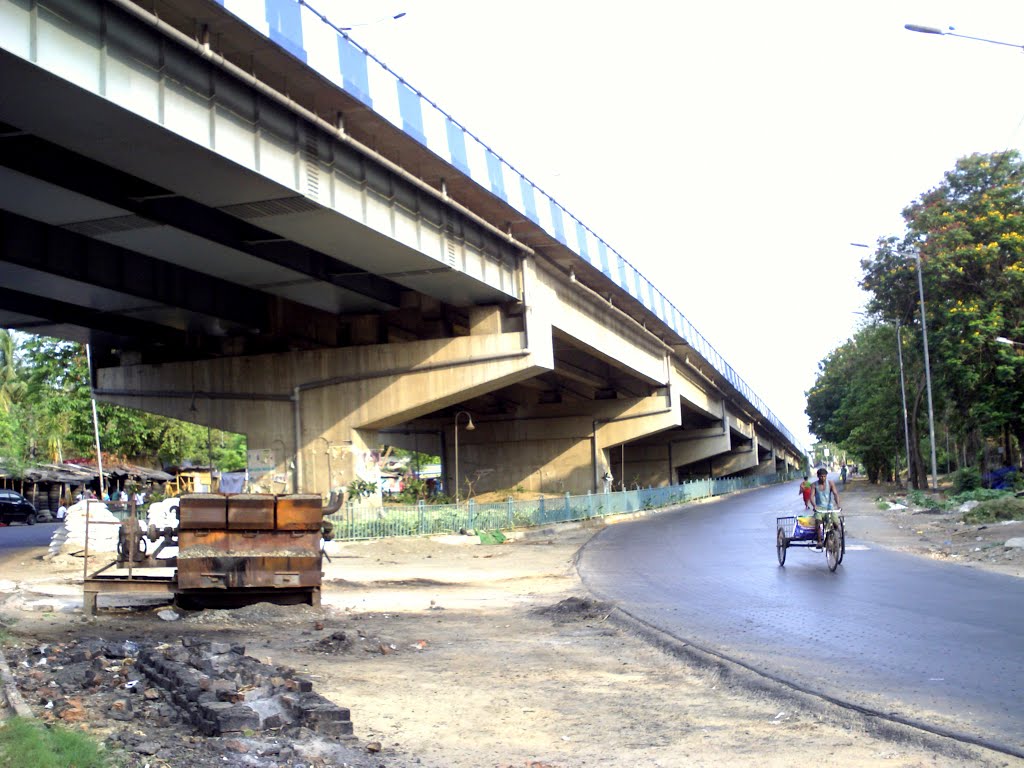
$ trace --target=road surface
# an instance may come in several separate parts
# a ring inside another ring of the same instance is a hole
[[[629,614],[672,635],[802,689],[1024,757],[1024,580],[884,550],[856,540],[856,523],[850,520],[846,558],[834,574],[829,571],[821,551],[790,548],[784,569],[778,565],[775,546],[775,517],[803,510],[790,484],[735,495],[604,529],[587,544],[580,557],[580,574],[595,596],[615,602]]]

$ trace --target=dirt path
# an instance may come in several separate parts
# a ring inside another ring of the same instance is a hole
[[[210,765],[328,765],[469,768],[573,768],[577,766],[788,766],[809,762],[830,766],[1017,766],[1024,761],[916,734],[763,686],[750,687],[744,677],[718,665],[695,664],[654,647],[617,622],[611,607],[591,601],[577,577],[573,557],[597,528],[568,525],[525,533],[498,547],[475,544],[472,537],[397,539],[336,545],[325,567],[323,605],[320,609],[260,605],[234,611],[202,611],[170,623],[157,618],[155,610],[107,612],[92,620],[75,611],[82,562],[65,557],[52,564],[31,557],[0,565],[0,613],[19,647],[94,637],[176,642],[183,634],[239,642],[259,661],[290,667],[312,679],[315,691],[350,710],[357,740],[347,744],[347,756],[312,750],[258,757],[258,748],[225,754],[224,740],[209,740]],[[874,502],[879,489],[853,483],[844,496],[849,527],[858,538],[1022,575],[1020,558],[972,545],[940,556],[946,517],[882,512]],[[141,716],[127,726],[107,720],[97,691],[96,717],[82,721],[105,734],[129,727],[158,739],[157,765],[206,765],[174,748],[188,731],[162,731]],[[143,765],[155,757],[134,753],[131,737],[112,742],[128,751],[129,765]],[[25,698],[39,712],[40,696]]]

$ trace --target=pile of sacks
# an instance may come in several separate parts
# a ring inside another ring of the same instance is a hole
[[[119,520],[103,502],[93,500],[89,502],[83,500],[68,508],[63,524],[57,526],[51,539],[47,557],[51,558],[59,554],[72,554],[84,551],[86,535],[86,518],[88,514],[88,545],[90,553],[113,553],[117,551]],[[178,498],[171,498],[150,504],[148,511],[146,523],[161,529],[168,527],[178,528]],[[172,556],[172,552],[165,552],[163,556]]]
[[[82,500],[69,507],[63,524],[57,527],[51,539],[48,555],[51,557],[61,553],[72,553],[84,550],[86,538],[86,519],[88,514],[88,543],[90,552],[116,552],[118,539],[119,519],[110,511],[105,503],[94,500],[90,501]]]

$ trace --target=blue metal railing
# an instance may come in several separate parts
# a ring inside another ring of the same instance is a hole
[[[791,480],[800,476],[798,471],[784,473],[691,481],[678,485],[604,493],[519,500],[510,498],[502,502],[478,503],[471,499],[461,504],[365,505],[349,502],[338,512],[326,518],[333,523],[335,540],[359,540],[403,536],[418,536],[539,526],[677,506],[696,500]]]

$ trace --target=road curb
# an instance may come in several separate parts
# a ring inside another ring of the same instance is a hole
[[[15,714],[20,717],[26,718],[30,718],[34,717],[33,713],[24,700],[17,688],[15,680],[2,651],[0,651],[0,686],[2,686],[4,699],[9,707],[14,710]]]
[[[608,617],[622,628],[647,643],[698,668],[710,670],[727,683],[751,692],[765,694],[835,719],[852,717],[857,719],[869,734],[897,743],[922,745],[940,754],[960,760],[970,760],[976,756],[969,753],[966,747],[976,747],[1023,759],[1024,752],[1008,745],[939,727],[920,721],[866,708],[765,673],[738,660],[672,635],[614,604]],[[600,535],[600,531],[577,550],[574,561],[581,584],[594,599],[604,600],[590,588],[580,566],[582,551]]]

